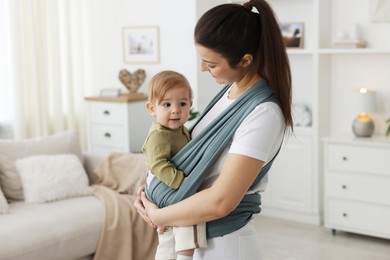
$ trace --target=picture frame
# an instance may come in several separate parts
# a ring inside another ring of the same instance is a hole
[[[123,58],[125,63],[159,63],[159,26],[130,26],[128,27],[124,27],[122,31],[123,47]]]
[[[390,22],[390,0],[370,0],[370,21],[373,22]]]
[[[290,22],[286,23],[279,23],[279,25],[283,38],[286,47],[289,48],[303,48],[304,30],[304,26],[303,22]]]

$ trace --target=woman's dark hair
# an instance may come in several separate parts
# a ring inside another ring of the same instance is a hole
[[[280,101],[286,125],[292,128],[293,126],[291,111],[291,72],[287,54],[279,26],[274,13],[272,9],[266,1],[262,0],[251,0],[243,5],[237,4],[223,4],[215,7],[207,11],[198,21],[194,31],[195,43],[213,50],[225,57],[231,67],[235,68],[245,54],[252,54],[254,61],[254,66],[257,66],[257,72],[261,78],[265,79],[278,97]],[[253,6],[258,12],[252,11]]]

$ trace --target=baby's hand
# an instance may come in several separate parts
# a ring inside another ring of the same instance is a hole
[[[163,233],[168,230],[167,229],[166,227],[157,227],[158,232],[160,235],[165,234]]]

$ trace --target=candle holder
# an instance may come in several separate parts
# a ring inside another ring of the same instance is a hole
[[[375,112],[376,104],[375,92],[371,90],[364,88],[360,88],[356,93],[355,98],[356,96],[356,107],[359,111],[358,114],[353,121],[352,126],[352,131],[356,137],[370,137],[373,135],[375,128],[374,120],[372,118],[369,113]]]

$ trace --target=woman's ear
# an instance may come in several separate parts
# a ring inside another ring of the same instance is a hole
[[[148,110],[151,116],[155,116],[155,107],[152,103],[148,101],[147,103],[146,101],[146,107]]]
[[[242,58],[240,62],[240,65],[243,67],[247,67],[251,64],[253,60],[253,56],[250,54],[245,54]]]

